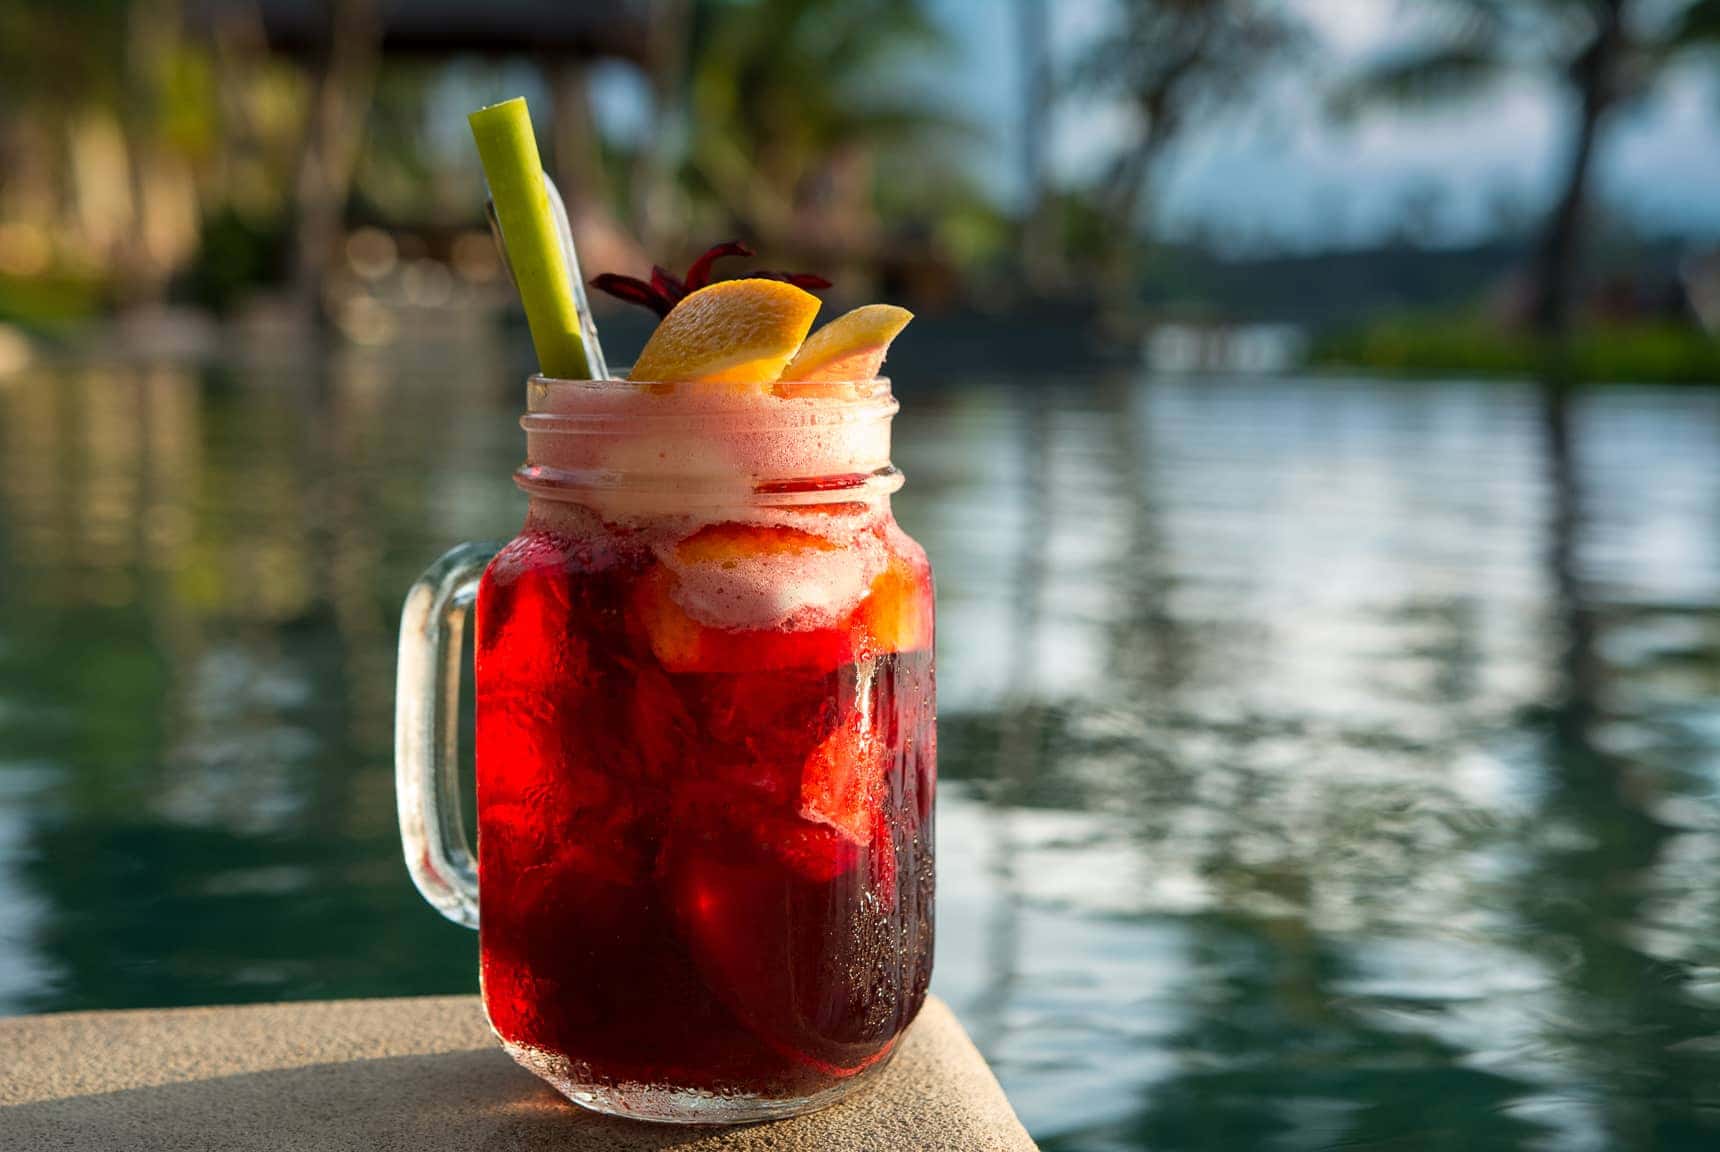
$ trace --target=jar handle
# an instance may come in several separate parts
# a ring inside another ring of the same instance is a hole
[[[458,780],[458,710],[464,620],[475,600],[482,573],[500,546],[468,543],[454,548],[430,566],[409,590],[403,609],[399,642],[395,731],[395,759],[398,817],[407,867],[417,888],[429,903],[453,922],[476,929],[479,915],[477,869],[461,810]]]

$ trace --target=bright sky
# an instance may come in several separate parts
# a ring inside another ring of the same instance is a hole
[[[1372,241],[1396,227],[1409,204],[1431,220],[1436,234],[1455,241],[1474,236],[1502,209],[1531,214],[1549,198],[1565,146],[1561,108],[1554,92],[1527,80],[1510,82],[1469,105],[1417,116],[1374,111],[1350,126],[1330,123],[1323,115],[1319,81],[1391,45],[1410,21],[1408,0],[1283,0],[1307,18],[1331,63],[1319,76],[1303,75],[1274,83],[1265,100],[1194,132],[1170,159],[1157,209],[1162,223],[1175,232],[1212,225],[1245,242],[1311,247]],[[1670,78],[1655,99],[1617,120],[1600,162],[1602,193],[1646,228],[1720,234],[1720,70],[1720,60],[1704,74],[1692,69]],[[1019,81],[1015,5],[1004,0],[931,0],[951,32],[957,58],[928,71],[927,81],[985,128],[993,141],[978,161],[997,186],[1019,195]],[[1125,122],[1115,108],[1064,104],[1057,118],[1054,159],[1060,177],[1074,180],[1092,172],[1123,133]],[[1065,62],[1114,17],[1114,0],[1051,0],[1054,55]]]

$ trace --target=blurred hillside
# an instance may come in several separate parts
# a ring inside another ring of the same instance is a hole
[[[369,344],[490,326],[513,302],[481,218],[482,187],[462,115],[476,105],[523,92],[533,103],[546,160],[568,198],[587,273],[677,264],[716,239],[745,238],[768,264],[822,271],[845,300],[881,296],[974,322],[1031,307],[1059,330],[1091,333],[1084,347],[1132,350],[1154,325],[1296,324],[1338,359],[1367,363],[1378,324],[1486,331],[1520,347],[1557,347],[1573,328],[1668,333],[1705,365],[1720,318],[1720,268],[1713,236],[1643,228],[1597,171],[1614,125],[1650,100],[1664,77],[1713,74],[1718,0],[1450,0],[1396,7],[1407,30],[1366,53],[1342,56],[1313,20],[1321,0],[1099,0],[1069,7],[1033,0],[993,6],[930,0],[493,0],[489,3],[254,0],[0,0],[0,323],[34,340],[174,352],[207,350],[227,337],[324,331]],[[1430,225],[1428,200],[1405,197],[1396,229],[1358,243],[1283,236],[1263,251],[1222,219],[1168,232],[1157,208],[1196,142],[1240,118],[1270,116],[1289,89],[1340,127],[1376,113],[1493,116],[1511,85],[1533,82],[1564,111],[1548,203],[1520,197],[1481,232],[1456,241]],[[1009,108],[965,106],[937,82],[973,62],[980,32],[1005,19],[1010,49],[976,66],[1008,75]],[[1357,10],[1392,9],[1391,0],[1358,0]]]

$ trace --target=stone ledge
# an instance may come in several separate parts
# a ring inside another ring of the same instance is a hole
[[[43,1149],[307,1152],[328,1149],[493,1152],[528,1149],[708,1152],[790,1152],[797,1149],[863,1149],[869,1152],[1031,1152],[1034,1148],[985,1064],[946,1005],[930,999],[885,1075],[857,1097],[812,1115],[770,1124],[728,1129],[656,1126],[607,1119],[577,1109],[517,1066],[495,1046],[475,997],[448,997],[56,1015],[0,1020],[0,1127],[7,1152]]]

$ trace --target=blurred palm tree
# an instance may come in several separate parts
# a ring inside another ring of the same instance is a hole
[[[294,301],[304,318],[319,315],[329,266],[343,223],[364,136],[365,125],[374,95],[381,59],[382,13],[376,0],[331,0],[327,49],[318,71],[295,180],[295,229],[291,288]]]
[[[705,225],[753,237],[769,252],[818,253],[829,259],[865,253],[877,243],[876,194],[880,153],[913,148],[923,164],[930,138],[958,127],[949,115],[890,79],[904,56],[942,48],[945,39],[920,0],[706,0],[691,6],[690,75],[683,89],[683,180],[689,195],[704,209]]]
[[[1525,72],[1545,76],[1560,87],[1575,109],[1568,159],[1559,195],[1542,229],[1532,271],[1530,317],[1538,333],[1558,339],[1568,330],[1576,290],[1594,157],[1612,110],[1646,96],[1670,66],[1698,49],[1720,47],[1720,0],[1438,0],[1434,4],[1419,0],[1408,7],[1431,21],[1431,35],[1367,68],[1340,92],[1338,107],[1345,112],[1373,102],[1416,105],[1479,97],[1505,76]]]
[[[1052,204],[1050,162],[1052,137],[1054,130],[1055,82],[1050,11],[1047,0],[1016,0],[1018,57],[1022,76],[1021,92],[1022,176],[1026,198],[1021,229],[1021,262],[1024,279],[1034,290],[1042,292],[1057,286],[1064,276],[1063,259],[1065,254],[1057,234],[1056,221],[1050,210]]]
[[[211,84],[206,58],[183,38],[181,0],[95,0],[70,6],[42,0],[0,0],[0,220],[50,236],[53,265],[104,268],[116,273],[116,291],[122,300],[149,301],[161,296],[169,276],[194,250],[199,219],[194,166],[209,150],[214,131]]]
[[[1096,43],[1076,65],[1072,85],[1080,92],[1120,101],[1130,114],[1129,135],[1097,188],[1097,207],[1112,239],[1106,250],[1106,287],[1113,298],[1123,298],[1134,271],[1135,237],[1151,180],[1166,150],[1194,123],[1253,95],[1272,68],[1296,56],[1307,40],[1304,27],[1283,5],[1272,0],[1123,0],[1115,32]]]

